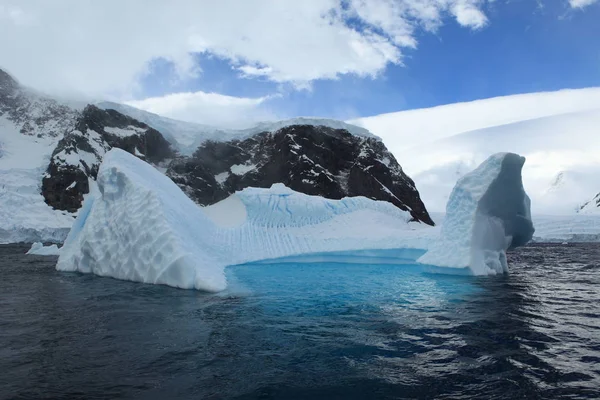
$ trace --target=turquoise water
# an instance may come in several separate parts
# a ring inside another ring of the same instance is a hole
[[[410,249],[406,250],[386,250],[321,254],[286,258],[230,267],[226,270],[229,284],[227,294],[259,298],[264,312],[285,313],[291,316],[322,316],[334,319],[352,314],[359,317],[375,314],[386,313],[392,318],[411,318],[429,310],[439,311],[450,304],[463,301],[464,297],[482,290],[474,284],[472,277],[455,275],[452,270],[450,274],[436,272],[415,262],[424,251]]]

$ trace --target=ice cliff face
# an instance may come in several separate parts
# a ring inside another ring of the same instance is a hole
[[[521,172],[526,158],[512,153],[499,153],[490,157],[477,168],[459,180],[453,190],[447,205],[446,214],[439,240],[435,242],[426,254],[418,260],[422,263],[445,267],[470,268],[475,275],[483,275],[507,272],[506,250],[523,245],[532,239],[534,231],[530,211],[530,201],[523,187]]]

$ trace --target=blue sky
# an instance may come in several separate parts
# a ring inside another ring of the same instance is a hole
[[[419,108],[512,94],[600,86],[600,4],[596,3],[583,10],[570,8],[565,1],[539,2],[531,0],[516,0],[508,2],[497,1],[488,5],[485,10],[489,20],[486,26],[477,30],[466,29],[453,20],[441,26],[435,33],[420,31],[416,34],[418,48],[404,51],[404,65],[390,64],[374,78],[347,74],[336,80],[324,79],[313,81],[311,90],[296,90],[291,86],[270,81],[265,78],[244,78],[224,59],[209,55],[196,55],[196,60],[204,72],[197,78],[174,83],[173,70],[168,63],[158,61],[153,66],[152,73],[144,78],[142,97],[160,96],[170,92],[187,91],[206,91],[241,97],[260,97],[280,92],[280,96],[268,101],[268,106],[281,116],[312,115],[345,119],[415,108]]]

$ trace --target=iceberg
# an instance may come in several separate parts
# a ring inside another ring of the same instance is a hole
[[[411,215],[388,202],[356,197],[333,200],[298,193],[279,183],[269,188],[247,188],[212,206],[201,207],[192,202],[171,180],[152,166],[122,150],[112,149],[106,154],[98,172],[97,187],[86,198],[61,251],[57,266],[59,271],[75,271],[146,283],[163,284],[179,288],[218,291],[226,287],[224,270],[226,266],[306,254],[385,249],[412,248],[425,250],[436,228],[411,221]]]
[[[439,239],[433,242],[427,253],[418,259],[419,263],[441,267],[469,268],[474,275],[487,275],[507,272],[506,250],[524,245],[532,239],[534,231],[530,210],[530,200],[523,187],[521,173],[525,158],[513,153],[498,153],[490,157],[477,168],[460,179],[455,186],[447,203],[446,216],[442,226]]]
[[[57,263],[57,269],[63,271],[78,271],[127,280],[168,285],[183,288],[193,288],[212,291],[224,289],[225,279],[215,254],[211,254],[204,246],[204,235],[211,222],[201,211],[172,181],[150,165],[119,149],[113,149],[106,154],[97,175],[97,192],[87,198],[66,240]]]
[[[44,246],[42,242],[35,242],[30,249],[26,254],[29,255],[53,256],[57,256],[60,254],[60,250],[56,244],[48,246]]]

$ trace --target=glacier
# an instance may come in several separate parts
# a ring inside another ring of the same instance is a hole
[[[440,236],[423,256],[418,259],[419,263],[441,267],[469,268],[474,275],[485,275],[507,272],[506,250],[524,245],[532,239],[534,231],[530,210],[530,200],[523,187],[521,172],[526,159],[514,153],[498,153],[491,156],[476,169],[459,179],[452,192],[447,204],[445,220],[442,225]]]
[[[106,154],[98,172],[97,187],[86,199],[61,250],[56,269],[63,271],[75,271],[146,283],[163,284],[180,288],[219,291],[226,287],[224,270],[226,266],[305,254],[383,249],[425,249],[436,229],[411,221],[411,215],[387,202],[358,197],[333,200],[298,193],[278,183],[268,188],[247,188],[212,206],[199,208],[169,179],[152,166],[119,149],[112,149]]]
[[[18,125],[4,116],[0,116],[0,244],[22,242],[49,242],[60,243],[65,239],[73,222],[74,218],[72,214],[58,210],[54,210],[46,204],[41,193],[41,181],[50,159],[52,150],[60,138],[49,136],[34,136],[22,134]]]

